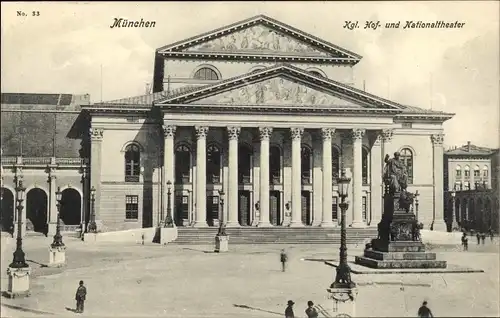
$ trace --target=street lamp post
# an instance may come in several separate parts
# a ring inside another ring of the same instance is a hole
[[[26,189],[23,185],[23,181],[18,181],[16,188],[17,198],[17,206],[18,216],[16,248],[15,252],[13,254],[13,260],[7,271],[9,277],[9,281],[7,295],[12,298],[18,297],[29,296],[30,292],[29,291],[31,268],[26,262],[25,258],[25,254],[22,248],[22,217],[23,203]]]
[[[336,270],[336,277],[334,283],[330,286],[333,288],[353,288],[356,286],[354,282],[352,282],[350,275],[351,271],[347,261],[347,253],[346,230],[346,211],[349,205],[346,201],[348,195],[349,185],[351,179],[346,177],[344,168],[341,175],[341,176],[338,180],[338,187],[339,195],[341,199],[339,206],[341,210],[341,240],[339,258],[340,256],[339,264]]]
[[[459,224],[457,223],[456,212],[455,202],[456,192],[457,191],[453,190],[451,191],[452,203],[452,221],[451,230],[454,231],[459,230]]]
[[[60,232],[60,214],[62,194],[59,186],[56,192],[56,197],[57,205],[56,203],[57,211],[56,234],[55,233],[53,242],[50,246],[49,251],[50,252],[49,257],[49,266],[54,267],[60,267],[64,265],[66,260],[65,259],[65,251],[66,247],[62,240],[62,236]]]
[[[97,225],[95,221],[95,194],[96,190],[94,186],[92,186],[91,191],[91,215],[90,222],[88,228],[88,232],[91,233],[97,233]]]
[[[348,317],[355,317],[355,299],[357,295],[357,291],[356,284],[351,279],[351,270],[348,264],[347,259],[346,225],[346,211],[349,205],[346,201],[347,196],[348,197],[350,178],[346,177],[345,169],[342,169],[341,175],[338,179],[338,190],[341,201],[339,205],[341,212],[341,240],[339,258],[339,263],[336,269],[336,273],[335,280],[327,290],[329,294],[329,298],[333,299],[333,316],[339,317],[343,316]]]
[[[223,191],[219,191],[220,214],[219,221],[219,228],[215,238],[215,252],[227,252],[228,250],[228,235],[226,234],[223,213],[224,215],[224,204],[225,194]]]
[[[174,227],[174,225],[171,213],[171,190],[172,184],[170,180],[168,181],[167,182],[167,211],[165,219],[164,226],[166,228],[170,228]]]

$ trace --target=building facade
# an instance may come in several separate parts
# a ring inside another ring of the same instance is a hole
[[[361,60],[361,56],[266,16],[258,16],[157,49],[155,59],[153,88],[151,94],[82,106],[80,117],[85,124],[78,125],[82,140],[82,159],[89,159],[90,171],[83,193],[87,201],[90,187],[96,188],[95,212],[98,228],[103,231],[156,226],[166,215],[167,207],[171,205],[176,226],[216,227],[221,219],[229,226],[317,226],[330,227],[338,225],[339,214],[336,179],[343,167],[352,181],[347,220],[351,227],[377,226],[382,214],[382,175],[384,156],[398,151],[409,169],[409,191],[419,192],[419,218],[428,229],[445,230],[443,211],[443,122],[451,118],[451,114],[399,104],[355,88],[353,84],[353,67]],[[219,211],[221,191],[226,194],[223,211]]]
[[[495,149],[477,146],[468,142],[467,144],[459,147],[454,147],[446,151],[444,160],[445,168],[445,217],[450,228],[454,215],[458,223],[464,227],[478,230],[479,231],[486,231],[490,228],[496,232],[499,230],[499,215],[500,211],[499,202],[499,192],[500,172],[499,159],[500,153],[499,149]]]

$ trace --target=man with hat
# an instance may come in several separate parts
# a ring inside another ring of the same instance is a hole
[[[314,308],[314,303],[312,301],[308,301],[307,306],[308,304],[308,308],[305,311],[306,314],[308,318],[318,318],[318,314],[319,315],[315,307]]]
[[[75,299],[77,301],[76,312],[79,313],[83,313],[84,309],[84,300],[85,302],[87,292],[83,280],[80,280],[79,285],[76,292]]]
[[[291,300],[289,300],[287,304],[287,308],[285,310],[285,318],[295,318],[293,310],[293,306],[295,303]]]

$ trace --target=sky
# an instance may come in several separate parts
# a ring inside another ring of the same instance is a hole
[[[101,64],[102,68],[102,100],[110,100],[143,94],[147,83],[152,80],[155,49],[180,40],[260,14],[264,14],[363,56],[362,60],[354,67],[355,85],[361,89],[365,81],[366,91],[405,104],[457,114],[444,124],[446,147],[463,145],[469,141],[479,146],[500,147],[499,80],[499,21],[500,1],[462,1],[340,2],[262,2],[113,2],[67,2],[1,2],[1,91],[12,93],[53,93],[90,94],[93,101],[101,100]],[[436,20],[466,22],[462,29],[364,29],[365,21],[398,22],[404,25],[407,20],[432,22]],[[155,28],[110,28],[114,18],[157,21]],[[361,28],[353,30],[344,29],[345,21],[359,21]],[[28,16],[17,16],[18,11],[24,12]]]

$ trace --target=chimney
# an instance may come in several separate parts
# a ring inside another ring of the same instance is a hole
[[[467,151],[470,152],[471,150],[471,143],[469,140],[467,143]]]

